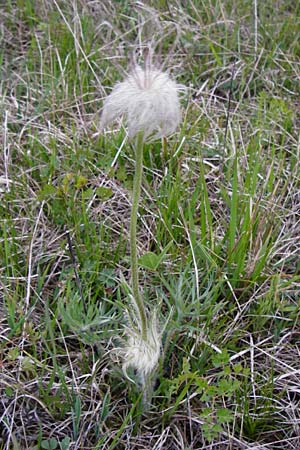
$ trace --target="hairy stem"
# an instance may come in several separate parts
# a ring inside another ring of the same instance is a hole
[[[145,306],[142,298],[140,294],[139,285],[138,267],[137,250],[137,239],[136,235],[138,210],[141,188],[141,184],[143,169],[143,145],[144,147],[143,133],[141,132],[137,135],[135,151],[136,151],[136,163],[134,180],[133,191],[133,195],[130,225],[130,248],[131,262],[132,284],[132,289],[134,298],[140,317],[142,338],[146,340],[147,320]]]

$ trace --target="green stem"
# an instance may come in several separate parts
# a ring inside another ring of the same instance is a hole
[[[165,165],[168,160],[167,143],[167,139],[168,138],[164,137],[162,139],[162,144],[163,150],[162,154],[163,160],[163,162]]]
[[[141,132],[137,135],[136,146],[136,163],[134,180],[133,191],[133,195],[130,225],[130,248],[131,262],[132,284],[132,289],[134,298],[140,317],[142,338],[146,341],[147,329],[147,320],[145,306],[142,298],[140,294],[139,285],[138,269],[137,246],[137,239],[136,235],[138,210],[141,188],[141,184],[143,169],[143,150],[144,144],[143,133]]]

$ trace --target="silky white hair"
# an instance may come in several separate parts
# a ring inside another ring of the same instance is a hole
[[[151,68],[143,69],[137,65],[124,81],[116,84],[109,96],[105,99],[101,120],[101,127],[103,128],[120,116],[125,116],[127,124],[129,138],[134,138],[139,132],[143,132],[145,141],[151,141],[172,134],[176,129],[181,119],[180,103],[178,94],[182,87],[169,78],[168,74],[157,69]]]
[[[130,367],[136,371],[141,383],[144,384],[147,379],[154,371],[157,367],[161,352],[161,335],[158,329],[158,325],[155,312],[148,321],[146,335],[143,339],[140,329],[128,325],[125,329],[126,338],[126,344],[121,350],[123,362],[123,370],[126,376],[132,381],[127,374],[127,369]]]

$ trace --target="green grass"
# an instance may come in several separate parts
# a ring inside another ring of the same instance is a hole
[[[254,1],[150,1],[139,7],[128,1],[74,2],[11,0],[1,6],[0,103],[3,152],[0,158],[0,305],[1,317],[0,370],[0,449],[160,449],[241,448],[292,449],[299,448],[299,344],[300,240],[299,97],[300,11],[297,1],[258,1],[258,20],[255,25]],[[159,305],[159,321],[163,327],[163,357],[157,374],[151,407],[145,413],[139,388],[124,377],[116,348],[121,346],[128,302],[128,284],[130,279],[129,226],[134,167],[134,151],[121,124],[97,135],[102,102],[116,81],[121,80],[134,55],[140,61],[139,44],[151,42],[159,61],[188,89],[182,99],[183,121],[181,129],[167,141],[167,154],[161,142],[146,145],[138,233],[141,283],[146,304],[151,309]]]

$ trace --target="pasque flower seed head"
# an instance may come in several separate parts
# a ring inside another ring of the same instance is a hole
[[[148,377],[153,372],[157,365],[159,360],[161,348],[161,336],[158,330],[158,326],[155,312],[148,320],[146,338],[143,338],[140,331],[134,328],[126,327],[127,342],[125,347],[122,351],[123,361],[123,370],[126,375],[127,368],[131,367],[136,370],[142,381]]]
[[[171,80],[168,74],[157,69],[151,68],[143,69],[137,65],[125,80],[116,84],[111,93],[105,100],[101,120],[101,125],[103,128],[120,116],[125,116],[127,124],[129,137],[133,139],[139,132],[143,132],[145,141],[150,141],[167,136],[174,132],[180,121],[181,117],[179,97],[178,94],[181,86]]]

